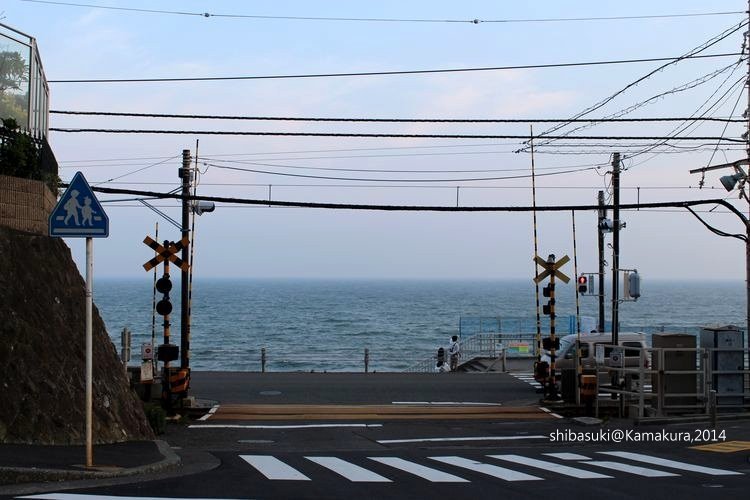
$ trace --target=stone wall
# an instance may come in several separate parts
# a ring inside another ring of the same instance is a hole
[[[85,284],[63,239],[0,228],[0,443],[81,444],[85,443]],[[93,358],[93,434],[95,443],[154,439],[144,413],[141,402],[130,388],[128,378],[95,305],[92,312]]]
[[[55,196],[43,182],[39,181],[0,175],[0,226],[35,234],[48,235],[48,218],[57,201]]]

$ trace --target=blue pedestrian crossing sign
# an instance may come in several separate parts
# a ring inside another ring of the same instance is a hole
[[[97,237],[104,238],[109,236],[109,220],[101,205],[81,172],[77,172],[52,212],[49,218],[49,235],[60,237]]]

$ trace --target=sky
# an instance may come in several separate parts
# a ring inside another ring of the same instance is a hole
[[[51,110],[288,117],[501,119],[566,119],[623,90],[589,117],[741,117],[748,103],[741,84],[748,67],[738,56],[683,60],[642,79],[665,61],[428,74],[143,83],[63,83],[54,80],[165,78],[320,74],[518,66],[678,57],[748,18],[742,13],[690,17],[685,14],[743,12],[748,4],[738,1],[525,2],[449,1],[314,2],[90,1],[76,5],[8,0],[0,8],[0,22],[36,38],[50,87]],[[72,133],[52,131],[49,138],[65,182],[80,170],[91,185],[165,192],[177,188],[182,149],[198,150],[199,195],[272,200],[391,205],[532,206],[531,156],[519,139],[372,138]],[[220,204],[196,220],[194,273],[196,277],[301,278],[512,279],[533,278],[534,235],[531,212],[452,213],[333,210]],[[558,140],[546,144],[538,138],[534,156],[537,205],[595,205],[600,189],[611,203],[612,152],[622,152],[621,203],[725,198],[747,214],[747,203],[718,183],[731,169],[706,172],[704,189],[697,189],[701,178],[688,170],[745,158],[742,147],[712,140],[677,142],[643,153],[655,140],[600,141]],[[620,267],[638,270],[644,279],[745,279],[744,246],[740,240],[715,236],[686,210],[643,210],[622,213]],[[76,128],[484,135],[529,135],[531,124],[335,123],[100,117],[51,114],[52,128]],[[96,277],[147,278],[141,265],[154,255],[141,241],[159,225],[159,239],[179,239],[179,231],[137,201],[113,201],[131,196],[98,194],[110,219],[110,237],[94,241]],[[575,256],[572,212],[537,213],[538,254],[576,257],[578,273],[597,270],[596,214],[592,211],[575,211]],[[599,123],[571,135],[658,137],[671,134],[682,122]],[[702,122],[679,135],[739,138],[746,128],[740,123]],[[740,219],[719,206],[703,205],[705,221],[729,233],[743,232]],[[744,27],[702,53],[740,53]],[[276,18],[203,16],[102,9],[94,5]],[[79,267],[83,269],[84,239],[66,238]],[[181,218],[177,201],[152,202],[175,220]],[[544,133],[552,124],[533,123],[534,134]],[[639,19],[570,20],[570,18],[635,17]],[[363,18],[397,19],[402,21],[356,21]],[[562,269],[573,276],[573,260]],[[320,20],[299,18],[346,18],[350,20]]]

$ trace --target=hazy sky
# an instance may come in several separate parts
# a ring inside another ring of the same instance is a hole
[[[395,22],[210,17],[123,11],[7,0],[0,9],[2,22],[36,38],[48,80],[76,79],[285,75],[533,65],[681,56],[746,18],[746,14],[557,22],[417,22],[413,20],[528,20],[745,11],[744,1],[516,2],[466,1],[302,2],[94,1],[89,4],[200,13],[269,16],[411,19]],[[453,206],[459,205],[531,206],[530,154],[518,153],[519,139],[421,139],[50,133],[50,139],[65,181],[80,169],[92,185],[161,191],[177,188],[181,150],[200,147],[200,194],[260,199],[274,200]],[[381,118],[568,118],[635,82],[664,62],[432,74],[166,83],[50,83],[51,109],[219,115]],[[532,213],[403,213],[221,205],[197,220],[195,276],[271,277],[532,278]],[[611,152],[625,155],[621,200],[625,203],[725,198],[745,212],[748,204],[723,190],[718,180],[730,170],[707,172],[704,190],[696,189],[700,178],[688,170],[746,157],[741,147],[723,145],[713,154],[717,141],[679,142],[643,154],[655,141],[589,141],[560,140],[536,149],[536,172],[556,174],[537,178],[538,205],[596,204],[597,191],[610,189]],[[744,279],[744,245],[737,239],[715,236],[685,210],[644,210],[623,213],[627,226],[621,237],[621,267],[639,269],[644,279],[671,278]],[[626,117],[730,116],[740,117],[748,102],[741,83],[748,67],[735,56],[678,62],[633,86],[590,115],[597,118],[627,110]],[[529,133],[529,124],[325,123],[52,116],[51,126],[91,128],[516,135]],[[147,277],[141,266],[153,253],[141,242],[159,220],[160,238],[179,239],[179,232],[138,202],[105,203],[110,220],[110,238],[94,240],[96,276]],[[571,213],[538,214],[539,255],[574,255]],[[594,271],[597,266],[595,212],[576,212],[578,271]],[[598,124],[573,134],[603,136],[664,136],[683,123]],[[745,130],[741,124],[706,123],[691,127],[680,135],[739,137]],[[704,215],[710,223],[733,234],[743,230],[738,217],[719,209]],[[703,53],[712,54],[740,52],[743,28]],[[319,179],[225,169],[222,165],[296,175],[367,179],[376,181]],[[176,202],[153,202],[177,220],[180,215]],[[80,266],[84,240],[67,239]],[[551,124],[536,123],[533,131],[541,133]],[[468,178],[519,177],[471,182]],[[99,200],[128,198],[101,194]],[[698,152],[684,149],[703,144]],[[572,276],[572,263],[563,268]]]

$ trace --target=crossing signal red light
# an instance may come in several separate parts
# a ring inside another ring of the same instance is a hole
[[[588,278],[584,275],[582,275],[578,277],[578,290],[580,294],[586,294],[588,289]]]

